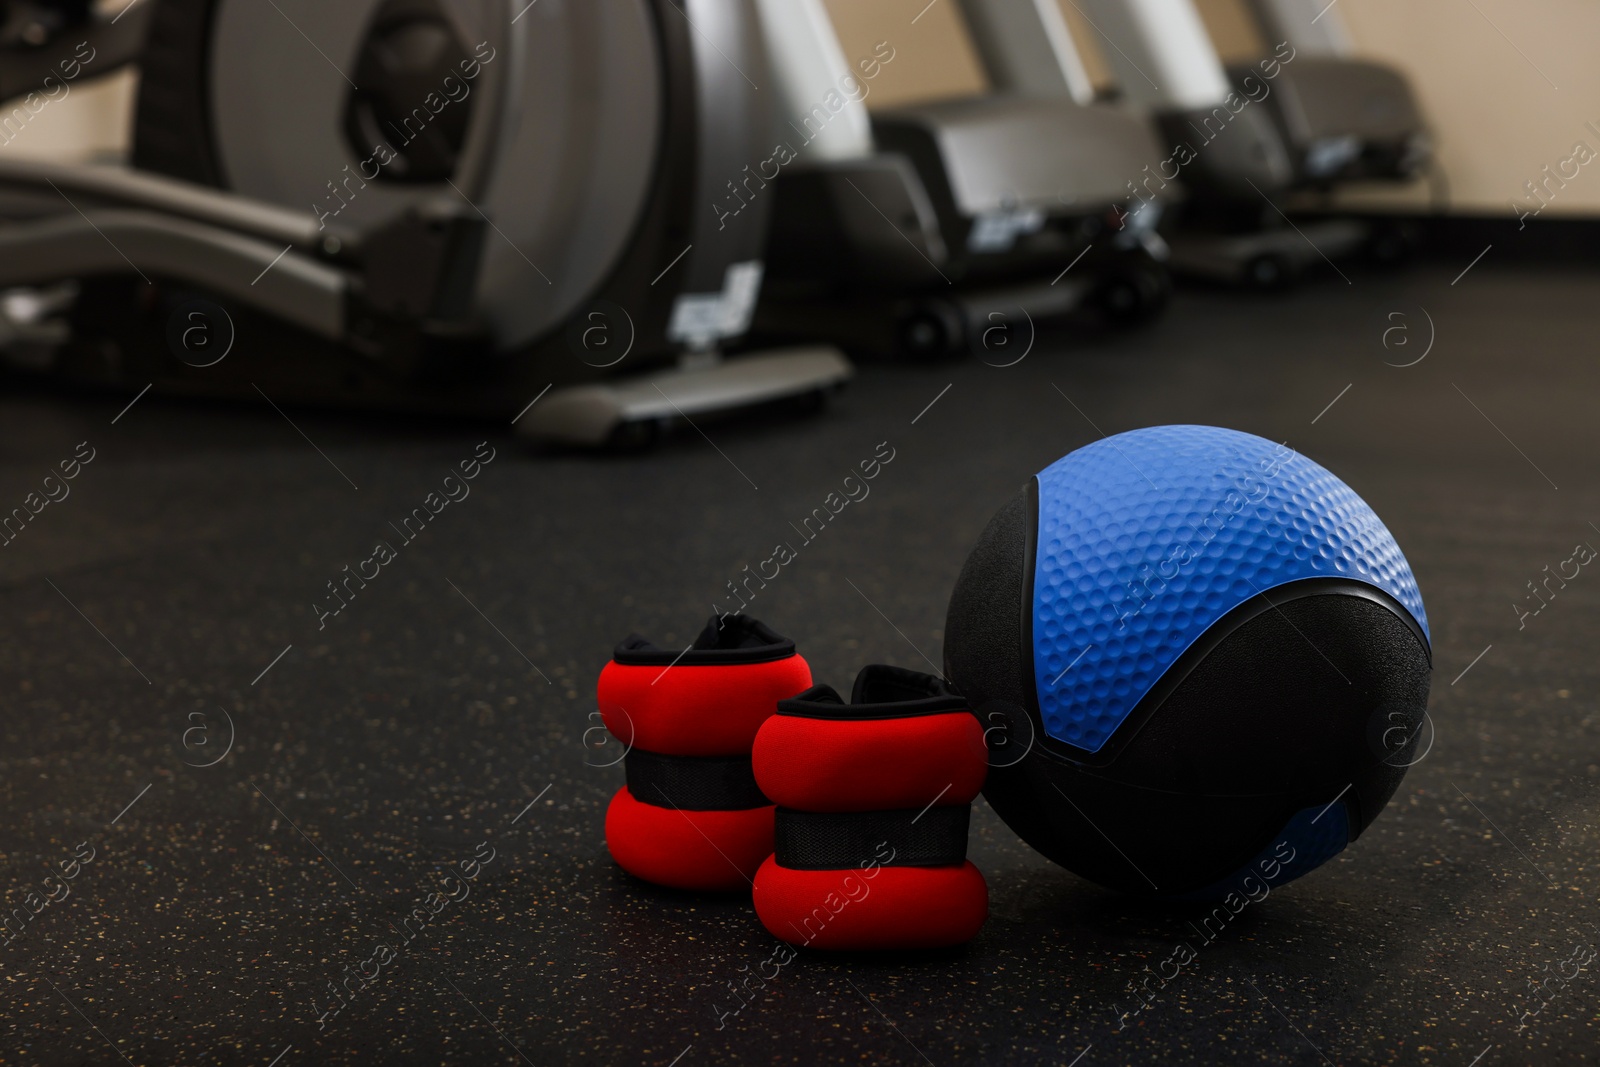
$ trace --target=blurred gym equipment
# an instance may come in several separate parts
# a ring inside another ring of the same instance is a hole
[[[762,281],[765,207],[724,228],[713,204],[719,189],[768,140],[771,113],[750,78],[765,78],[765,56],[750,0],[609,0],[532,6],[508,0],[277,0],[146,0],[109,17],[80,0],[14,0],[1,4],[0,86],[29,117],[66,77],[97,77],[132,61],[142,67],[130,168],[0,162],[0,286],[8,289],[7,352],[72,382],[205,394],[265,392],[276,401],[514,416],[528,436],[582,444],[648,439],[673,419],[825,394],[850,377],[849,363],[827,346],[720,361],[718,350],[746,333]]]
[[[1409,238],[1400,228],[1335,217],[1303,218],[1291,226],[1282,203],[1295,194],[1330,192],[1339,185],[1362,180],[1410,180],[1424,171],[1430,146],[1417,105],[1401,74],[1389,68],[1344,57],[1350,45],[1335,12],[1293,0],[1261,0],[1253,6],[1271,53],[1251,63],[1225,67],[1192,0],[1082,0],[1087,22],[1112,45],[1102,55],[1118,81],[1116,99],[1099,105],[1144,111],[1160,132],[1165,147],[1127,174],[1132,196],[1153,197],[1179,181],[1189,193],[1169,235],[1175,272],[1269,289],[1286,287],[1313,264],[1365,251],[1383,262],[1401,259],[1409,249]],[[986,8],[997,31],[981,38],[990,65],[1016,90],[1089,104],[1099,99],[1070,28],[1055,0],[972,0],[969,6]]]
[[[1299,184],[1318,186],[1354,180],[1414,180],[1422,175],[1432,156],[1431,140],[1419,105],[1403,74],[1390,66],[1355,58],[1352,40],[1339,11],[1310,0],[1249,0],[1249,8],[1258,19],[1264,40],[1286,43],[1298,54],[1293,62],[1284,64],[1274,94],[1267,99],[1268,110],[1288,150]],[[1253,70],[1247,65],[1229,65],[1228,73],[1236,88]]]
[[[869,115],[864,100],[883,55],[848,61],[821,0],[758,0],[784,116],[775,134],[779,147],[757,167],[752,195],[772,184],[773,223],[767,254],[770,281],[758,312],[758,330],[782,336],[815,336],[824,317],[823,334],[864,353],[916,356],[958,354],[980,345],[983,332],[1000,322],[1060,315],[1092,302],[1119,322],[1140,322],[1161,312],[1169,292],[1155,207],[1128,216],[1123,176],[1156,149],[1148,130],[1126,115],[1006,93],[897,107]]]

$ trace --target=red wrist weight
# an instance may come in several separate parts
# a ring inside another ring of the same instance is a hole
[[[752,751],[753,769],[760,790],[778,805],[774,852],[755,876],[754,903],[764,925],[776,937],[795,944],[841,950],[924,948],[960,944],[975,936],[987,914],[987,887],[979,870],[965,859],[968,815],[988,769],[982,728],[963,700],[936,677],[890,667],[869,666],[858,675],[850,705],[824,685],[779,703],[778,713],[761,726]]]
[[[762,727],[756,742],[761,790],[778,806],[812,812],[855,812],[925,807],[938,795],[940,804],[968,804],[980,791],[987,771],[979,721],[961,706],[952,712],[882,719],[815,718],[794,714],[778,715]]]
[[[597,689],[599,710],[608,731],[626,746],[627,784],[614,795],[606,815],[606,843],[618,865],[633,875],[664,886],[696,890],[741,890],[773,849],[774,806],[756,787],[749,761],[752,743],[762,723],[774,713],[777,702],[810,686],[810,668],[788,640],[752,618],[736,615],[714,618],[687,651],[659,649],[637,635],[622,643],[601,673]]]

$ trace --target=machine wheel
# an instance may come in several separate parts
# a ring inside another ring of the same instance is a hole
[[[1247,261],[1243,269],[1243,282],[1247,287],[1260,292],[1282,292],[1291,289],[1298,279],[1298,270],[1287,257],[1276,253],[1265,253],[1256,256]]]
[[[649,451],[658,446],[664,436],[664,428],[661,421],[653,419],[619,422],[608,436],[604,445],[604,451],[617,455],[634,455]]]
[[[1103,282],[1096,296],[1096,302],[1109,321],[1118,327],[1131,328],[1152,322],[1161,315],[1170,300],[1172,288],[1167,273],[1158,266],[1117,272]]]
[[[819,414],[827,408],[834,390],[823,388],[818,388],[797,394],[784,401],[783,405],[788,413],[798,416],[813,416]]]
[[[901,317],[896,333],[895,358],[922,361],[944,359],[957,357],[966,351],[966,327],[965,318],[958,307],[948,302],[940,301],[926,301],[917,304]]]
[[[1398,267],[1410,260],[1416,249],[1416,237],[1409,227],[1395,223],[1377,224],[1369,240],[1366,250],[1367,258],[1374,264],[1381,267]]]

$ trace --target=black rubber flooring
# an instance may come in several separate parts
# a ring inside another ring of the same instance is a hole
[[[822,416],[709,426],[640,457],[528,456],[502,427],[351,416],[140,399],[32,392],[0,398],[0,511],[18,505],[86,441],[94,457],[0,554],[0,883],[13,926],[0,950],[0,1062],[10,1064],[671,1063],[1450,1064],[1592,1063],[1600,1030],[1600,974],[1574,966],[1599,946],[1600,578],[1584,571],[1533,617],[1527,587],[1599,535],[1600,276],[1494,265],[1492,256],[1451,284],[1463,263],[1318,283],[1280,299],[1185,293],[1157,326],[1135,334],[1043,338],[1020,364],[871,368]],[[880,477],[751,602],[750,611],[797,638],[820,679],[845,687],[862,663],[937,664],[946,597],[968,548],[992,512],[1036,469],[1103,434],[1169,421],[1220,423],[1284,441],[1343,476],[1386,519],[1415,567],[1435,636],[1434,743],[1369,833],[1324,869],[1250,907],[1124,1027],[1130,987],[1192,935],[1185,912],[1120,900],[1034,855],[979,801],[971,853],[991,885],[992,917],[973,945],[930,957],[802,957],[738,1002],[730,991],[772,952],[747,900],[665,893],[630,880],[605,855],[601,820],[623,771],[596,742],[593,683],[613,644],[631,630],[685,644],[737,578],[885,441],[895,456]],[[487,438],[493,462],[335,616],[326,585],[354,566]],[[335,1015],[326,989],[396,940],[397,921],[436,889],[443,864],[489,857],[466,899],[447,905]]]

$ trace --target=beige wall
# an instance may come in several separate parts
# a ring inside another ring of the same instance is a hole
[[[885,66],[873,86],[870,105],[878,109],[905,103],[978,94],[987,90],[987,79],[966,34],[965,25],[955,4],[944,0],[866,0],[825,0],[848,61],[871,55],[877,42],[888,42],[895,50],[893,62]]]
[[[1471,0],[1336,0],[1362,55],[1397,65],[1408,74],[1430,121],[1455,210],[1511,214],[1510,200],[1524,196],[1523,184],[1569,157],[1578,140],[1600,153],[1600,136],[1585,128],[1585,121],[1600,125],[1600,4],[1590,0]],[[979,93],[985,84],[954,3],[944,0],[828,0],[847,55],[867,54],[876,41],[888,39],[898,52],[869,102],[878,108],[912,100]],[[1237,0],[1196,0],[1224,58],[1243,58],[1259,48],[1259,36]],[[1545,213],[1600,213],[1600,163],[1597,159],[1560,190]],[[1377,188],[1353,196],[1359,202],[1395,205],[1424,203],[1424,191]],[[1087,32],[1086,58],[1097,83],[1105,78],[1098,36]],[[1060,0],[1069,22],[1081,30],[1083,21],[1071,0]]]
[[[1466,6],[1451,0],[1341,0],[1340,8],[1363,53],[1394,64],[1407,71],[1434,128],[1441,160],[1452,187],[1452,200],[1456,208],[1510,213],[1509,200],[1524,197],[1523,183],[1540,176],[1541,168],[1565,160],[1578,140],[1600,153],[1600,136],[1584,128],[1590,120],[1600,127],[1600,5],[1590,0],[1475,0]],[[1583,168],[1544,213],[1600,213],[1600,163]]]
[[[126,68],[98,80],[69,83],[67,93],[51,101],[8,138],[0,138],[0,151],[10,156],[65,162],[79,162],[123,156],[128,149],[137,72]],[[140,0],[94,0],[94,6],[104,14],[116,14]]]
[[[1243,0],[1195,0],[1195,4],[1212,38],[1217,51],[1225,62],[1251,60],[1270,50]]]
[[[1069,0],[1059,0],[1058,4],[1075,42],[1086,72],[1097,93],[1103,93],[1115,87],[1115,76],[1105,57],[1106,44],[1093,23],[1079,6]]]
[[[27,158],[63,162],[84,162],[98,157],[119,156],[127,149],[137,73],[128,68],[98,80],[69,84],[67,94],[48,103],[25,125],[15,130],[10,139],[0,144],[0,151],[12,158]]]

